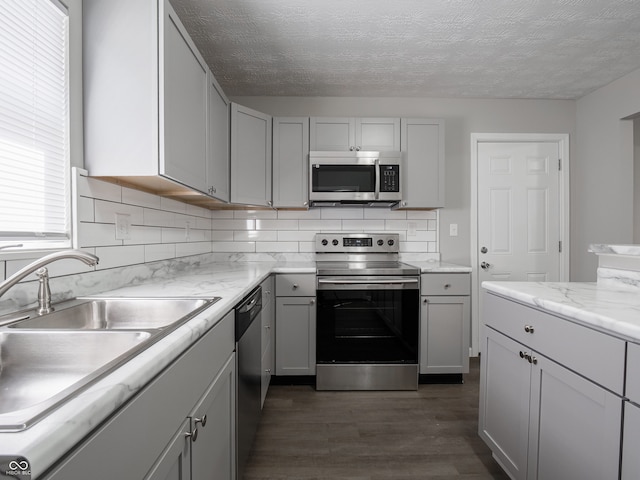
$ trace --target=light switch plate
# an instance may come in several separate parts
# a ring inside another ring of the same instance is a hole
[[[454,224],[450,224],[449,233],[449,235],[453,237],[458,236],[458,224],[452,223]]]

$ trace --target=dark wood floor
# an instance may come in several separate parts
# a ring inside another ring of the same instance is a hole
[[[318,392],[309,386],[271,385],[264,407],[263,415],[244,480],[288,479],[305,480],[392,480],[457,479],[508,479],[492,458],[488,449],[477,435],[478,399],[478,358],[472,360],[470,373],[462,385],[420,385],[418,392]]]

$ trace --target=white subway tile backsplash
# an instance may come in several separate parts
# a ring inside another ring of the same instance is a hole
[[[256,252],[260,253],[263,252],[274,252],[278,253],[282,252],[291,253],[298,253],[298,242],[256,242]]]
[[[143,208],[114,202],[99,200],[95,200],[95,222],[102,223],[111,223],[115,224],[115,213],[129,215],[130,219],[132,225],[143,225]]]
[[[336,208],[334,209],[326,208],[321,211],[321,219],[364,219],[364,208]]]
[[[318,232],[341,231],[342,229],[342,220],[299,220],[299,230],[310,230]]]
[[[242,220],[238,219],[230,220],[232,219],[214,219],[212,223],[212,230],[256,230],[256,220],[250,219],[246,219]]]
[[[144,245],[135,245],[133,246],[101,247],[96,247],[96,255],[101,259],[96,269],[99,270],[137,264],[144,263]]]
[[[123,240],[124,245],[149,244],[162,243],[161,233],[162,229],[159,227],[150,227],[133,225],[130,230],[130,239]]]
[[[162,260],[171,259],[176,257],[176,244],[153,244],[151,245],[144,245],[144,254],[145,262],[150,262]]]
[[[394,232],[400,235],[400,251],[413,254],[438,253],[438,248],[439,211],[412,211],[358,208],[316,208],[308,210],[240,210],[225,209],[211,211],[195,205],[189,205],[167,198],[78,175],[76,195],[78,224],[76,229],[79,247],[101,254],[100,269],[209,253],[218,254],[242,253],[253,254],[250,258],[272,258],[272,253],[297,253],[312,254],[315,250],[315,235],[321,232]],[[129,240],[115,240],[115,213],[129,214],[132,224]],[[0,261],[0,278],[4,272]],[[7,269],[18,266],[7,264]],[[84,268],[81,263],[73,268]],[[63,263],[60,272],[67,268]]]
[[[242,252],[247,253],[255,252],[255,242],[221,242],[213,241],[213,252],[221,252],[238,253]]]
[[[298,229],[298,220],[273,220],[258,219],[256,222],[256,230],[294,230]]]
[[[207,253],[211,253],[212,249],[211,242],[196,242],[192,243],[182,243],[176,244],[176,257],[182,257],[187,256]]]
[[[278,231],[258,230],[252,230],[250,231],[238,231],[234,232],[233,239],[235,241],[274,241],[278,240]]]
[[[122,189],[122,203],[132,205],[157,209],[161,209],[161,197],[148,193],[124,187]]]
[[[310,242],[314,241],[315,236],[315,232],[311,231],[277,231],[277,241],[287,241]]]
[[[342,220],[342,230],[346,231],[350,231],[363,232],[373,233],[385,230],[385,220],[377,220],[370,219],[366,220]]]
[[[92,247],[110,245],[122,245],[122,240],[115,240],[115,224],[88,223],[82,222],[78,226],[78,240],[80,248]]]

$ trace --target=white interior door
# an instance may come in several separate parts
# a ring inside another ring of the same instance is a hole
[[[517,135],[505,135],[501,139],[493,141],[489,135],[486,141],[476,138],[472,142],[474,169],[472,174],[475,190],[474,230],[476,234],[472,241],[472,254],[475,302],[472,340],[473,354],[478,352],[479,326],[482,319],[482,281],[568,281],[568,174],[568,138],[559,135],[538,139],[533,135],[522,135],[523,139],[519,140]]]
[[[558,281],[560,270],[560,236],[558,207],[559,203],[559,147],[557,143],[537,142],[494,142],[478,144],[478,240],[479,278],[481,282],[485,280],[532,281]]]

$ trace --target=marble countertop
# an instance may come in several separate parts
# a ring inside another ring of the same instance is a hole
[[[193,268],[178,275],[168,275],[160,278],[154,277],[139,285],[114,289],[97,296],[147,297],[222,297],[219,301],[106,376],[75,396],[30,427],[20,432],[0,432],[0,452],[4,455],[24,456],[31,464],[32,478],[36,478],[79,442],[107,417],[122,405],[214,325],[254,288],[272,273],[315,273],[315,262],[270,263],[266,262],[242,263],[213,263]]]
[[[402,263],[407,263],[420,269],[421,273],[468,273],[472,272],[472,268],[469,266],[464,266],[451,263],[436,261],[405,261]]]
[[[560,315],[576,322],[622,338],[640,344],[640,295],[636,292],[616,289],[600,285],[594,282],[583,283],[579,282],[483,282],[482,287],[488,291],[533,306],[550,313]]]

